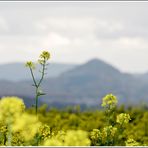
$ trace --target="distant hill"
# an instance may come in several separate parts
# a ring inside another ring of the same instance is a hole
[[[97,100],[98,104],[102,101],[100,99],[105,95],[109,93],[112,93],[116,95],[120,98],[120,103],[128,103],[133,102],[133,96],[135,99],[135,96],[140,84],[139,81],[132,76],[133,75],[127,74],[121,73],[121,72],[112,66],[102,61],[97,59],[94,59],[82,65],[78,66],[73,69],[72,69],[67,72],[61,74],[58,78],[54,79],[47,79],[44,84],[44,89],[48,92],[47,97],[52,99],[48,101],[50,101],[55,98],[59,98],[58,102],[59,101],[63,102],[64,99],[68,102],[73,103],[73,102],[78,103],[85,103],[90,105],[95,105]],[[138,101],[134,100],[134,104]],[[137,87],[136,83],[138,83],[139,84]],[[49,86],[51,85],[52,87]]]
[[[133,104],[137,104],[141,101],[148,102],[148,81],[143,81],[148,78],[144,75],[143,79],[142,81],[142,76],[137,76],[120,72],[120,71],[109,64],[98,59],[93,59],[81,65],[75,66],[72,68],[63,72],[57,77],[51,77],[44,80],[43,87],[44,92],[45,90],[46,96],[40,98],[40,103],[46,103],[50,105],[58,106],[62,106],[74,104],[80,104],[86,106],[95,106],[100,104],[102,97],[109,93],[113,93],[115,95],[119,98],[119,103],[123,103],[126,105]],[[31,85],[33,81],[28,81],[12,82],[6,81],[2,80],[4,81],[0,81],[0,96],[11,95],[16,95],[24,98],[25,101],[28,106],[32,104],[34,95],[34,90]],[[51,67],[48,69],[52,72]],[[16,76],[19,75],[17,72]]]
[[[26,68],[24,63],[8,63],[10,64],[6,64],[0,65],[0,80],[18,81],[25,80],[29,80],[31,79],[30,74],[28,71],[28,68]],[[62,73],[75,67],[77,65],[69,64],[62,64],[54,63],[50,63],[48,69],[47,68],[48,77],[56,77],[60,75]],[[39,72],[38,74],[39,68],[39,66],[37,66],[36,71],[36,75],[37,79],[39,76]]]

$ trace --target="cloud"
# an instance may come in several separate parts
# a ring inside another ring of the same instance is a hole
[[[108,62],[119,68],[121,71],[136,72],[143,72],[148,70],[148,60],[146,56],[148,53],[148,20],[146,19],[148,16],[148,3],[142,2],[143,3],[129,2],[125,3],[115,2],[68,2],[37,2],[13,3],[0,3],[0,63],[16,61],[36,60],[41,51],[45,49],[49,50],[52,54],[52,61],[56,62],[77,63],[82,63],[93,58],[99,58]]]
[[[44,32],[57,32],[63,35],[65,35],[69,37],[70,38],[81,37],[79,36],[83,37],[87,34],[91,34],[93,33],[95,20],[93,17],[70,17],[63,16],[59,17],[54,17],[46,18],[46,17],[41,20],[40,19],[37,23],[36,21],[36,28]]]
[[[7,32],[9,28],[8,25],[7,21],[1,16],[0,17],[0,32]]]
[[[61,46],[65,46],[70,44],[70,42],[69,38],[67,38],[59,34],[54,32],[50,32],[45,38],[44,40],[43,38],[43,47],[45,47],[50,48],[48,47],[53,48],[57,48]]]

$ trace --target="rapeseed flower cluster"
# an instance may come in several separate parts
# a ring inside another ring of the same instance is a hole
[[[38,62],[41,64],[43,64],[50,59],[51,56],[49,52],[47,51],[43,51],[39,57]]]
[[[75,130],[71,130],[67,131],[64,135],[62,133],[62,137],[63,136],[65,137],[60,138],[59,133],[57,136],[53,137],[45,142],[44,145],[47,146],[88,146],[90,145],[90,141],[88,137],[88,133],[85,131],[80,130],[74,131]]]
[[[99,129],[93,129],[90,133],[91,144],[95,146],[100,145],[102,141],[102,134]]]
[[[62,129],[60,125],[57,129],[57,124],[62,120],[63,124],[68,123],[63,121],[63,117],[68,119],[69,123],[76,123],[77,128],[82,120],[78,121],[80,114],[73,114],[75,113],[69,114],[67,113],[63,115],[59,114],[52,114],[51,119],[53,116],[56,117],[52,122],[54,123],[49,125],[44,123],[48,123],[48,119],[42,117],[40,112],[38,116],[34,115],[34,111],[29,112],[25,110],[25,106],[23,100],[17,97],[5,97],[0,100],[0,145],[10,145],[14,146],[17,145],[21,146],[25,145],[26,146],[30,145],[59,146],[89,146],[91,145],[96,146],[100,146],[104,145],[105,146],[110,145],[108,146],[116,145],[120,144],[128,146],[137,146],[141,145],[138,138],[136,138],[137,142],[132,138],[126,138],[129,137],[125,130],[127,130],[125,125],[127,125],[131,119],[129,114],[125,113],[120,113],[122,114],[117,115],[116,108],[117,102],[117,98],[111,94],[109,94],[103,98],[102,106],[106,108],[105,112],[109,110],[109,116],[105,116],[104,119],[110,117],[113,113],[115,118],[112,118],[113,122],[105,121],[105,125],[101,126],[97,129],[94,129],[90,132],[85,131],[81,130],[71,130],[67,127]],[[82,117],[86,120],[87,116]],[[144,127],[146,130],[146,121]],[[148,117],[145,114],[144,118]],[[46,114],[46,116],[50,114]],[[146,131],[145,134],[146,136]]]
[[[36,134],[37,133],[39,128],[41,125],[42,124],[38,121],[37,116],[25,113],[25,105],[22,99],[17,97],[5,97],[0,100],[0,120],[1,124],[0,129],[0,133],[3,133],[8,141],[6,141],[6,144],[11,145],[13,140],[13,143],[17,142],[20,140],[17,138],[16,140],[16,135],[20,135],[18,137],[23,137],[21,138],[25,140],[23,141],[28,141],[32,139]]]
[[[117,128],[110,125],[111,126],[105,126],[101,131],[98,129],[93,129],[93,130],[90,134],[90,138],[93,145],[105,145],[113,142],[113,140],[114,140],[117,133]]]
[[[129,123],[130,119],[131,121],[130,115],[125,113],[122,113],[118,115],[117,116],[116,122],[120,124],[120,125],[124,125],[128,123]]]
[[[118,101],[117,100],[116,96],[113,95],[113,94],[109,94],[107,95],[103,98],[101,106],[105,108],[112,109],[116,107]]]
[[[97,140],[101,138],[102,136],[102,135],[99,129],[93,129],[93,131],[91,131],[90,136],[90,137],[92,140],[96,140],[97,138]]]
[[[48,125],[44,124],[42,124],[39,128],[39,135],[42,137],[40,138],[45,140],[51,137],[52,135],[51,130],[50,132],[50,127]]]
[[[31,61],[27,61],[25,65],[25,66],[30,68],[31,69],[35,69],[35,64]]]
[[[130,138],[126,141],[125,142],[126,146],[139,146],[140,144],[133,139],[131,138]]]
[[[47,51],[43,51],[40,56],[41,60],[42,59],[48,60],[50,57],[50,53]]]
[[[38,121],[37,116],[33,115],[30,115],[26,113],[22,114],[18,119],[17,117],[12,128],[12,131],[15,132],[20,132],[20,134],[24,139],[26,141],[30,140],[35,136],[38,131],[38,130],[41,125],[42,124]]]
[[[111,126],[107,126],[103,128],[102,133],[102,140],[104,144],[108,139],[111,141],[113,140],[115,135],[117,131],[117,128],[110,125]]]
[[[56,138],[52,138],[44,143],[44,146],[63,146],[64,144],[64,143],[55,137]]]
[[[88,133],[85,131],[80,130],[76,131],[68,130],[70,131],[67,131],[65,139],[65,147],[66,145],[71,146],[89,146],[90,144],[90,140],[88,138]]]
[[[0,101],[0,121],[7,122],[10,117],[13,121],[14,119],[14,118],[18,116],[24,112],[25,108],[25,106],[23,100],[17,97],[3,97]]]

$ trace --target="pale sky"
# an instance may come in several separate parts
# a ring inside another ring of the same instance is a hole
[[[5,63],[32,60],[36,60],[42,50],[47,50],[51,52],[51,62],[74,63],[83,63],[94,58],[99,58],[111,64],[124,72],[137,73],[148,72],[148,2],[0,2],[0,64]]]

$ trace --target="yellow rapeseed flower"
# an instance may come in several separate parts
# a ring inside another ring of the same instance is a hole
[[[122,113],[118,115],[117,116],[116,122],[122,125],[129,123],[129,120],[131,120],[130,115],[125,113]]]
[[[90,134],[90,138],[93,140],[97,140],[101,138],[102,137],[101,133],[99,129],[93,129],[93,130]]]
[[[103,100],[101,106],[109,109],[113,109],[117,104],[118,101],[117,100],[116,96],[112,95],[113,94],[109,94],[105,96],[102,100]]]
[[[26,114],[28,113],[24,113],[24,114],[17,118],[16,119],[13,125],[12,130],[14,132],[20,132],[21,136],[27,141],[32,139],[38,131],[40,126],[41,126],[41,123],[38,121],[37,116]]]
[[[46,140],[44,144],[44,146],[63,146],[63,142],[56,138],[51,138],[50,140]]]
[[[35,69],[35,64],[31,61],[27,61],[25,65],[27,67],[32,68],[30,69]]]
[[[117,128],[110,125],[111,126],[108,126],[104,127],[101,134],[102,136],[102,140],[104,143],[107,139],[108,137],[110,140],[114,140],[113,139],[117,131]]]
[[[50,53],[47,51],[43,51],[40,56],[41,59],[45,59],[46,60],[50,59]]]
[[[67,146],[89,146],[90,144],[90,140],[88,138],[88,133],[85,131],[80,130],[74,131],[75,130],[70,130],[68,131],[67,132],[65,137],[65,141],[64,145]]]
[[[45,139],[50,138],[51,135],[50,128],[48,125],[44,124],[42,124],[39,128],[39,133],[41,136],[41,138],[45,140]]]
[[[47,146],[88,146],[90,145],[90,141],[88,137],[88,135],[86,131],[79,130],[75,131],[74,130],[70,130],[68,131],[63,135],[64,134],[60,135],[63,137],[61,138],[60,139],[59,132],[57,136],[53,137],[45,142],[44,145]]]
[[[0,120],[7,121],[8,118],[12,118],[15,117],[20,114],[24,111],[25,107],[24,103],[22,99],[17,97],[5,97],[1,99],[0,102]]]
[[[125,142],[126,146],[140,146],[140,144],[133,139],[131,138],[130,138],[126,141]]]

